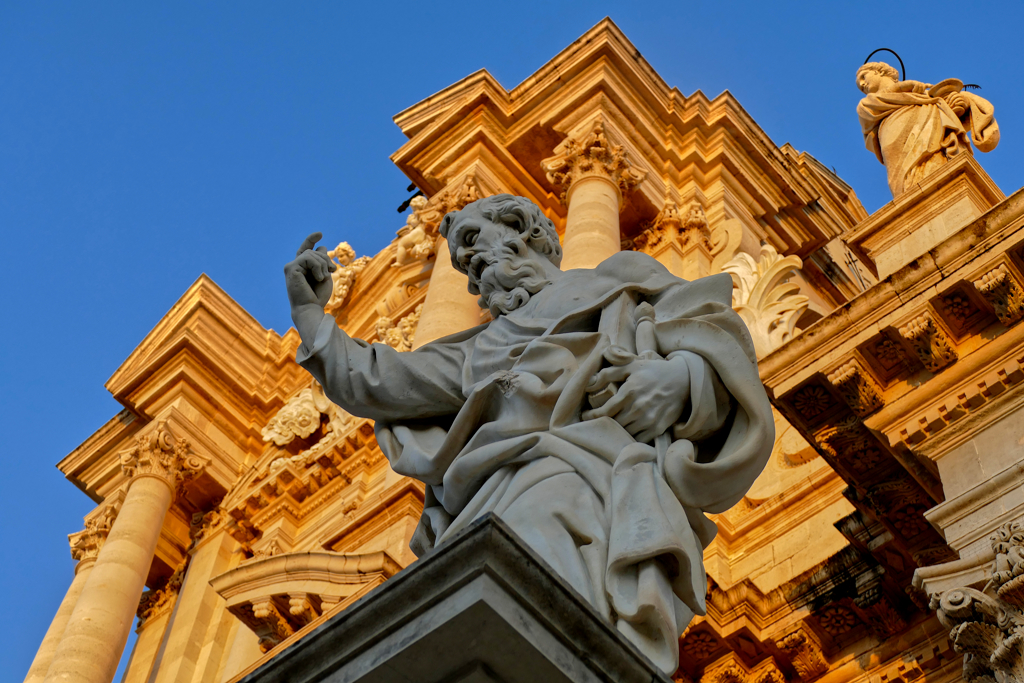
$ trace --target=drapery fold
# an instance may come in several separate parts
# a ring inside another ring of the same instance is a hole
[[[731,278],[726,274],[685,283],[647,255],[622,251],[593,270],[568,271],[519,309],[480,327],[400,354],[388,347],[351,340],[326,316],[311,350],[301,346],[297,360],[322,382],[328,396],[353,414],[374,419],[378,443],[395,471],[427,483],[425,508],[411,545],[418,555],[439,544],[487,512],[498,514],[520,537],[659,666],[671,674],[678,664],[677,638],[694,614],[705,613],[706,581],[701,555],[717,530],[703,512],[721,512],[739,501],[765,465],[774,441],[774,421],[758,375],[752,342],[742,320],[731,310]],[[683,358],[690,377],[687,407],[672,431],[672,443],[660,458],[654,446],[638,443],[611,417],[582,421],[588,383],[607,362],[607,354],[636,354],[633,308],[642,301],[654,306],[657,347],[661,357]]]

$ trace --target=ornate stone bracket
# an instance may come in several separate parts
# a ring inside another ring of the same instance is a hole
[[[828,671],[829,665],[823,653],[821,645],[811,631],[802,627],[797,628],[776,641],[777,647],[789,658],[801,681],[808,682]]]
[[[569,136],[556,146],[554,155],[541,161],[541,166],[550,182],[562,191],[559,199],[566,204],[568,191],[576,182],[586,177],[602,177],[610,181],[618,187],[623,197],[645,178],[647,172],[636,168],[630,163],[622,146],[609,144],[602,119],[595,119],[587,130],[575,136]]]
[[[1002,525],[990,539],[995,557],[990,580],[982,590],[969,587],[954,588],[931,596],[931,608],[936,610],[940,622],[950,630],[950,639],[956,652],[964,655],[964,680],[969,681],[997,681],[1001,683],[1024,683],[1024,533],[1016,523]]]
[[[987,272],[983,276],[972,283],[978,291],[993,308],[1001,323],[1007,326],[1011,325],[1024,317],[1024,286],[1004,262]]]
[[[899,328],[900,335],[909,342],[919,359],[928,371],[934,373],[958,359],[958,355],[951,341],[944,331],[936,324],[930,312],[925,311]]]
[[[752,667],[748,667],[735,653],[731,653],[708,667],[700,678],[700,683],[786,683],[785,677],[773,659],[770,657]]]
[[[252,600],[250,606],[252,616],[251,620],[243,619],[259,638],[259,646],[261,651],[265,653],[269,651],[295,632],[295,629],[284,616],[276,604],[272,595]]]
[[[827,375],[828,380],[839,392],[852,411],[860,417],[865,417],[882,406],[884,402],[880,388],[863,366],[859,360],[852,358]]]

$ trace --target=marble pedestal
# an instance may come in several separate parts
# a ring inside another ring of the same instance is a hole
[[[672,683],[533,554],[499,519],[488,516],[411,566],[244,678],[244,683],[408,683],[597,683]]]

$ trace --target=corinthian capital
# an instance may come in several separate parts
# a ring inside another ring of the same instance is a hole
[[[629,161],[622,146],[609,144],[602,120],[596,119],[584,133],[565,138],[555,149],[555,155],[541,161],[541,165],[549,181],[557,187],[562,188],[561,200],[565,203],[568,192],[575,183],[586,177],[603,177],[615,184],[623,195],[635,188],[646,177],[646,171],[635,168]]]
[[[189,442],[183,438],[174,439],[167,430],[165,422],[161,421],[153,433],[138,437],[136,446],[121,454],[121,465],[126,477],[133,480],[138,477],[149,476],[162,479],[174,492],[183,481],[198,475],[207,464],[198,456],[190,453]]]
[[[89,515],[85,522],[85,528],[81,531],[68,536],[72,557],[80,563],[97,558],[123,502],[123,495],[115,494]]]

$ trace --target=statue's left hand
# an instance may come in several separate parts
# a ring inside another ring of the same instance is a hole
[[[581,419],[588,420],[603,417],[612,417],[639,442],[646,443],[652,441],[678,421],[685,407],[690,392],[689,371],[683,358],[669,359],[636,359],[623,365],[606,368],[596,374],[587,388],[588,393],[598,392],[610,383],[624,381],[613,397],[600,407],[583,413]]]

